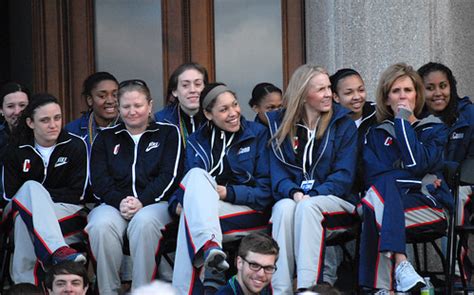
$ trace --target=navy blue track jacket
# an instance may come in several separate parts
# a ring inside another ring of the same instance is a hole
[[[266,146],[268,139],[268,131],[263,125],[253,122],[248,121],[242,117],[241,122],[241,130],[237,133],[232,143],[226,151],[226,157],[232,177],[232,180],[228,186],[228,198],[224,201],[239,205],[245,205],[257,210],[261,211],[272,205],[273,199],[271,195],[268,159],[268,149]],[[186,150],[185,171],[186,172],[195,167],[204,169],[208,172],[212,169],[211,164],[211,149],[209,133],[209,127],[206,123],[195,132],[189,136]],[[182,203],[183,190],[179,189],[173,197],[174,201]],[[175,208],[176,203],[169,208],[172,213]],[[229,196],[229,188],[233,191],[233,195]]]
[[[58,139],[53,151],[50,156],[49,163],[46,169],[42,155],[35,148],[34,138],[27,142],[22,142],[18,145],[14,146],[10,144],[7,149],[4,160],[4,181],[5,199],[10,200],[27,180],[33,180],[41,183],[50,194],[53,202],[59,202],[75,204],[79,204],[83,198],[87,182],[87,167],[88,161],[87,148],[85,142],[79,137],[62,130],[59,135]]]
[[[367,187],[378,181],[383,181],[384,176],[390,179],[396,178],[397,183],[407,189],[420,191],[422,186],[421,181],[426,174],[433,174],[443,181],[441,187],[430,192],[432,196],[446,208],[451,208],[453,200],[442,174],[443,168],[443,153],[448,136],[448,128],[440,119],[434,116],[430,116],[412,124],[401,118],[385,121],[371,128],[367,135],[363,155],[365,167],[365,182]]]
[[[276,140],[272,140],[271,145],[270,160],[272,184],[272,188],[275,199],[292,198],[292,194],[295,190],[299,190],[303,180],[314,180],[314,184],[308,193],[310,196],[323,195],[333,195],[355,204],[359,202],[359,197],[351,194],[357,158],[357,129],[355,123],[349,115],[349,110],[333,103],[333,115],[326,131],[320,141],[320,144],[314,149],[313,162],[309,170],[309,174],[305,176],[301,165],[296,164],[296,158],[290,138],[286,138],[279,148],[276,145]],[[272,137],[280,126],[284,115],[284,110],[267,113],[267,117],[269,120],[269,127]]]
[[[118,209],[122,199],[128,196],[136,196],[144,206],[161,201],[166,201],[171,193],[175,190],[180,176],[180,168],[182,157],[180,137],[176,126],[169,124],[151,122],[136,146],[124,123],[102,130],[97,136],[92,146],[90,170],[92,190],[95,196],[103,203],[113,206]]]
[[[452,161],[459,163],[466,158],[474,158],[474,106],[468,97],[464,97],[458,101],[458,109],[459,115],[457,120],[449,129],[449,136],[448,143],[445,154],[445,159],[448,163]]]

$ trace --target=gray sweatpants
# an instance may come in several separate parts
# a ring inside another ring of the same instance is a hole
[[[316,284],[323,267],[321,259],[323,255],[323,239],[342,232],[344,228],[331,229],[323,227],[323,222],[328,215],[336,216],[340,214],[352,214],[355,210],[355,206],[340,198],[330,195],[320,195],[303,200],[298,203],[291,199],[281,199],[273,207],[272,212],[273,236],[280,246],[280,255],[276,265],[278,269],[273,276],[272,283],[275,294],[293,294],[293,281],[296,263],[297,283],[297,288],[307,288]],[[337,262],[333,259],[336,255],[334,247],[327,247],[327,259],[324,264],[335,269]],[[333,275],[326,277],[323,272],[323,281],[330,282],[334,281]]]
[[[130,252],[133,264],[132,271],[132,289],[142,286],[151,282],[158,270],[155,260],[155,256],[159,249],[159,245],[162,234],[161,230],[172,221],[167,210],[168,206],[167,202],[160,202],[160,203],[149,205],[140,209],[130,221],[125,220],[117,209],[111,206],[103,204],[93,209],[89,215],[86,231],[88,233],[92,252],[97,263],[97,277],[99,290],[100,294],[118,294],[121,284],[119,273],[123,257],[123,241],[126,233],[128,237]]]
[[[193,168],[187,173],[182,181],[182,185],[185,187],[184,202],[184,207],[180,219],[178,234],[176,257],[173,275],[173,286],[177,288],[180,294],[191,294],[196,280],[202,277],[201,269],[194,267],[196,265],[202,265],[202,257],[195,256],[205,243],[211,240],[222,246],[223,241],[230,241],[239,239],[243,236],[255,231],[267,230],[268,221],[257,224],[249,222],[251,214],[259,214],[254,210],[247,206],[237,205],[221,201],[216,191],[216,183],[212,177],[204,170],[199,168]],[[232,225],[228,227],[227,231],[223,233],[221,226],[226,224],[227,219]]]
[[[64,203],[54,203],[48,191],[39,183],[35,181],[27,181],[21,187],[15,195],[13,200],[23,215],[14,217],[14,236],[15,246],[11,271],[12,280],[16,283],[22,283],[24,282],[38,284],[38,279],[35,275],[35,267],[40,267],[36,253],[51,254],[60,247],[73,243],[81,241],[84,237],[81,233],[75,234],[64,238],[61,231],[58,220],[69,217],[73,215],[83,208],[82,206]],[[23,216],[28,219],[27,222],[32,224],[34,235],[27,229]],[[33,240],[42,241],[34,246]],[[10,203],[5,211],[8,212],[12,204]]]

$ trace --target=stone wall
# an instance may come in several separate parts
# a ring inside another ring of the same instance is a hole
[[[359,71],[365,80],[370,100],[374,100],[374,94],[378,79],[383,70],[393,63],[404,61],[417,69],[428,61],[442,62],[451,68],[458,81],[459,95],[474,97],[474,1],[468,0],[415,0],[306,0],[306,30],[307,62],[325,66],[331,74],[341,67],[351,67]]]

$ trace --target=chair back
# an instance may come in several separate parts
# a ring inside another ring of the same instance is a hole
[[[471,159],[466,159],[461,163],[460,170],[460,184],[463,185],[467,185],[466,184],[470,185],[474,184],[474,158],[469,158]]]

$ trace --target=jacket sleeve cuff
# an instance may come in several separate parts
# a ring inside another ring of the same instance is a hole
[[[156,203],[156,202],[153,197],[140,197],[142,198],[138,198],[142,204],[143,206],[144,207],[148,205]],[[164,201],[167,199],[163,199],[160,201]]]
[[[403,120],[408,120],[408,119],[413,113],[409,110],[402,108],[401,108],[396,116],[398,118],[405,119]]]
[[[320,193],[315,189],[311,189],[308,193],[309,196],[312,197],[320,195]]]
[[[294,193],[299,192],[305,193],[304,192],[302,189],[298,188],[294,188],[290,190],[288,198],[289,197],[290,199],[294,199],[293,198]]]
[[[232,186],[226,186],[227,193],[226,197],[224,201],[230,203],[235,203],[235,197],[236,199],[235,192]]]

